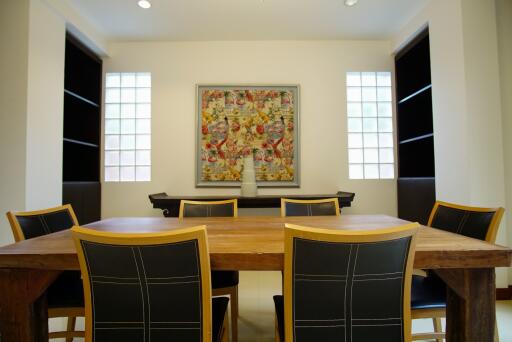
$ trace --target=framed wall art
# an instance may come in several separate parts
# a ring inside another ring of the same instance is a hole
[[[253,155],[257,183],[259,187],[299,187],[299,85],[197,85],[197,106],[196,187],[240,187],[244,156]]]

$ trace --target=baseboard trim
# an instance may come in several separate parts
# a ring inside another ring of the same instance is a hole
[[[512,286],[507,287],[509,288],[496,288],[496,300],[511,300],[512,298]]]

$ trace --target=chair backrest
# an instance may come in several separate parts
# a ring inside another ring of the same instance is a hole
[[[10,224],[16,242],[52,233],[70,228],[75,225],[78,225],[78,221],[71,205],[67,204],[62,206],[42,210],[25,212],[7,212],[6,215]]]
[[[129,341],[211,341],[211,291],[209,258],[205,225],[191,228],[170,231],[161,233],[125,234],[97,231],[80,227],[73,227],[72,232],[76,247],[83,277],[85,302],[86,342]]]
[[[340,214],[338,198],[332,198],[313,200],[301,200],[293,199],[281,198],[281,217],[292,216],[327,216],[334,215],[339,216]]]
[[[335,230],[312,228],[286,224],[285,233],[285,276],[284,283],[285,341],[348,341],[357,342],[378,341],[409,342],[411,338],[410,303],[410,293],[415,242],[415,234],[419,226],[418,222],[388,229],[357,231]]]
[[[214,201],[197,201],[181,200],[179,214],[179,218],[190,217],[238,217],[238,203],[237,199],[230,199],[232,200]]]
[[[485,208],[464,206],[440,201],[436,201],[429,218],[428,225],[432,227],[459,234],[493,243],[495,242],[498,229],[504,212],[504,208]]]

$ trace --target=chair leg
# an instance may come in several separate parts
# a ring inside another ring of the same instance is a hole
[[[494,342],[499,342],[499,335],[497,323],[497,319],[495,322],[495,327]]]
[[[278,324],[278,320],[277,315],[276,313],[274,317],[275,321],[275,342],[283,342],[281,341],[280,340],[279,329]]]
[[[436,317],[437,318],[433,318],[434,331],[437,333],[443,332],[442,331],[442,324],[441,319]],[[436,342],[443,342],[443,338],[438,338],[437,337]]]
[[[222,342],[229,342],[229,331],[228,324],[227,313],[224,319],[223,326]]]
[[[232,342],[237,342],[238,332],[237,326],[239,313],[238,310],[238,286],[234,286],[230,294],[231,308],[231,320]]]
[[[67,330],[68,332],[75,331],[76,319],[76,317],[75,316],[71,316],[67,318]],[[73,342],[73,337],[66,337],[66,342]]]

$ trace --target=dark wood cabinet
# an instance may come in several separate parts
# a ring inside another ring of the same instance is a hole
[[[401,218],[426,224],[431,210],[436,199],[435,194],[435,174],[434,135],[432,112],[432,91],[430,61],[429,38],[428,29],[421,33],[397,54],[395,58],[396,84],[398,155],[398,192],[398,216]]]
[[[101,131],[101,97],[102,63],[101,59],[85,47],[75,38],[68,34],[66,38],[65,69],[63,159],[63,203],[72,205],[77,215],[80,224],[86,224],[101,219],[100,153]]]
[[[238,208],[281,208],[281,198],[285,197],[289,199],[313,200],[318,199],[333,198],[337,198],[340,209],[344,207],[350,207],[356,193],[339,191],[335,194],[311,195],[261,195],[253,197],[233,196],[170,196],[165,193],[150,194],[149,199],[154,208],[162,209],[163,213],[165,217],[179,217],[179,209],[181,200],[204,201],[215,201],[233,199],[237,199],[238,203]]]

